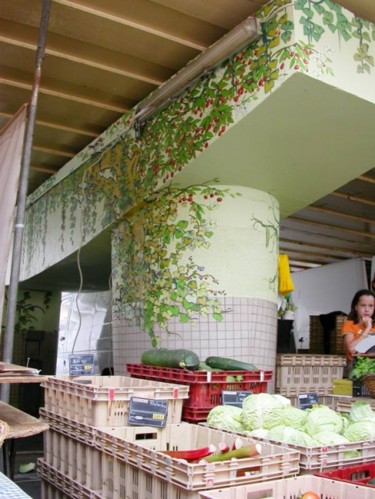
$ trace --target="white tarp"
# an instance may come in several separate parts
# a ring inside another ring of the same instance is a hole
[[[27,106],[25,103],[18,111],[15,115],[0,131],[0,234],[0,323],[1,325],[4,299],[5,281],[12,238],[14,219],[14,212],[17,199],[17,195],[20,172],[25,127],[27,112]]]

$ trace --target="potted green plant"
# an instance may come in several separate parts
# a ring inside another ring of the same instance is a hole
[[[297,308],[293,301],[289,298],[290,299],[285,299],[284,302],[278,311],[278,317],[279,319],[290,320],[294,320],[295,316],[295,312]]]
[[[368,389],[372,397],[375,397],[375,357],[367,357],[357,356],[356,361],[351,373],[351,376],[354,381],[359,381],[365,385]]]

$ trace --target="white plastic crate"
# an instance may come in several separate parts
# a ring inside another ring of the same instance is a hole
[[[375,439],[361,442],[355,442],[338,445],[332,445],[308,447],[300,445],[257,437],[253,437],[254,440],[263,444],[270,443],[284,447],[298,452],[300,459],[300,474],[316,473],[324,471],[336,469],[340,467],[366,463],[370,461],[375,461]],[[245,433],[221,430],[235,436],[246,437]],[[201,423],[200,426],[210,428],[207,424]]]
[[[146,472],[115,457],[106,454],[102,454],[102,468],[103,482],[100,497],[103,499],[127,499],[131,498],[144,499],[198,499],[200,496],[198,491],[185,490],[174,484],[153,474]]]
[[[177,423],[181,422],[183,399],[188,398],[189,387],[181,385],[138,379],[125,376],[81,376],[77,377],[67,376],[55,376],[50,378],[41,385],[44,389],[45,409],[54,413],[88,425],[97,427],[106,426],[123,426],[127,424],[129,405],[131,397],[135,397],[168,401],[167,424]]]
[[[358,397],[342,396],[333,396],[333,400],[334,406],[336,411],[341,412],[350,412],[351,406],[354,402],[359,401],[367,403],[371,406],[373,411],[375,411],[375,399],[373,398]]]
[[[261,442],[270,442],[284,446],[289,449],[296,451],[300,454],[300,474],[320,472],[334,469],[349,465],[364,463],[375,460],[375,440],[347,443],[339,445],[334,445],[307,447],[305,446],[266,439],[254,438]]]
[[[67,436],[68,437],[90,445],[94,445],[93,443],[95,435],[95,428],[86,424],[82,423],[49,411],[44,408],[40,408],[39,412],[40,416],[40,419],[48,423],[50,429],[52,429]]]
[[[291,478],[241,486],[230,488],[207,491],[201,493],[199,497],[207,499],[257,499],[261,498],[274,499],[296,499],[300,492],[304,493],[309,491],[313,491],[318,494],[320,499],[374,499],[375,492],[368,487],[364,487],[356,485],[346,484],[331,480],[308,475]]]
[[[336,401],[335,396],[331,395],[318,395],[318,403],[321,404],[325,405],[331,408],[332,409],[336,410]],[[299,408],[299,399],[297,395],[293,395],[295,396],[288,396],[292,406],[295,407]],[[298,392],[300,393],[298,394],[302,393],[304,392]],[[50,425],[49,421],[48,422]]]
[[[69,454],[65,459],[64,452],[67,452],[68,446],[73,444],[68,442],[65,450],[59,442],[62,434],[67,439],[75,441],[76,440],[90,446],[95,447],[97,432],[95,427],[89,426],[81,423],[77,423],[71,419],[59,416],[44,409],[40,409],[41,418],[48,423],[50,428],[53,432],[46,432],[45,448],[44,450],[47,463],[51,463],[58,468],[58,459],[61,459],[61,466],[69,459]],[[125,426],[121,427],[111,427],[111,435],[107,436],[111,445],[113,442],[112,436],[117,436],[146,447],[155,449],[156,447],[166,445],[164,428],[144,426]],[[101,437],[98,447],[101,449],[106,435]],[[52,456],[59,455],[52,463]],[[54,445],[53,439],[58,440]],[[60,451],[61,447],[64,450]]]
[[[305,393],[314,392],[322,396],[332,393],[333,379],[338,378],[342,378],[346,361],[345,356],[333,355],[316,355],[294,354],[278,354],[276,358],[276,382],[275,391],[285,396],[295,396],[301,393]]]
[[[37,462],[37,470],[41,480],[42,499],[69,499],[73,498],[80,499],[101,499],[101,491],[93,491],[67,476],[51,465],[46,463],[43,459],[39,458]]]
[[[236,437],[231,433],[198,425],[185,423],[178,425],[171,425],[165,428],[160,438],[153,441],[153,448],[147,447],[140,442],[134,443],[128,440],[127,429],[115,428],[110,429],[97,428],[95,444],[99,450],[119,460],[176,485],[185,490],[199,490],[217,487],[229,486],[290,476],[299,472],[299,452],[268,442],[262,442],[262,454],[249,458],[212,463],[202,462],[192,464],[185,461],[174,459],[158,451],[198,449],[212,444],[218,447],[220,442],[224,442],[231,447]],[[254,439],[244,436],[242,440],[244,445],[257,443]]]
[[[96,448],[68,437],[63,434],[53,430],[46,431],[44,446],[44,460],[45,464],[52,467],[57,470],[66,477],[91,490],[95,490],[100,488],[102,478],[100,474],[101,454]]]

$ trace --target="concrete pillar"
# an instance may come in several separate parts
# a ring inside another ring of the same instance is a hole
[[[207,185],[160,193],[143,208],[128,222],[118,228],[113,241],[114,309],[114,352],[116,373],[123,372],[125,362],[139,362],[141,353],[151,347],[150,339],[144,331],[145,317],[152,319],[155,338],[161,347],[193,349],[203,360],[210,355],[227,356],[251,362],[261,369],[275,369],[277,310],[277,266],[279,223],[279,203],[269,194],[253,189],[240,186]]]

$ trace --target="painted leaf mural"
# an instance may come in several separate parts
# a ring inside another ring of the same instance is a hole
[[[235,196],[226,190],[207,185],[195,185],[182,189],[169,187],[148,198],[138,212],[127,223],[121,241],[117,242],[118,251],[122,253],[116,257],[122,262],[120,279],[121,284],[117,292],[117,307],[128,319],[139,318],[141,328],[149,333],[153,346],[157,345],[158,339],[154,333],[155,324],[168,331],[168,321],[172,318],[176,318],[182,323],[191,322],[200,315],[209,315],[217,321],[222,321],[225,311],[217,298],[224,295],[215,276],[207,273],[205,268],[193,259],[192,252],[195,248],[209,248],[211,238],[215,229],[209,221],[208,213],[224,201],[226,196]]]

